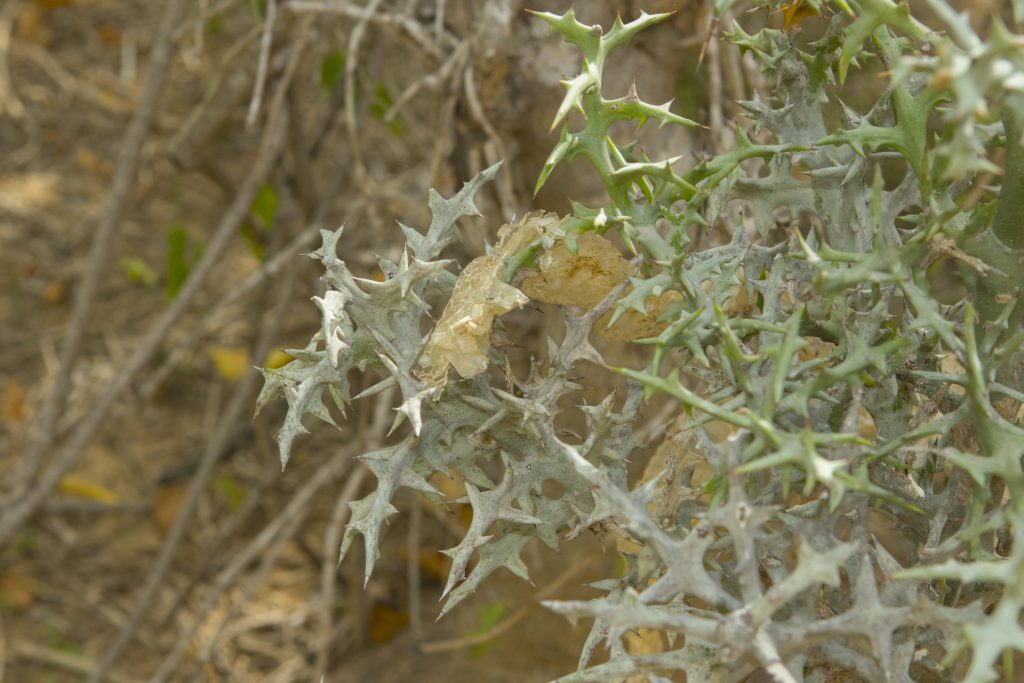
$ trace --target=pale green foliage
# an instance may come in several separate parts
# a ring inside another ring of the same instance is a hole
[[[594,622],[577,671],[562,681],[623,680],[634,672],[685,671],[691,681],[739,681],[761,668],[778,681],[824,681],[828,671],[847,670],[868,681],[949,680],[992,681],[1004,652],[1023,650],[1024,566],[1024,431],[1013,420],[1020,399],[1021,306],[1017,304],[1024,267],[1024,165],[1020,121],[1024,88],[1024,39],[997,22],[986,42],[941,0],[929,1],[942,26],[929,29],[889,0],[807,2],[831,17],[818,40],[801,49],[793,33],[728,27],[727,38],[755,55],[777,95],[742,103],[755,125],[753,138],[738,128],[734,149],[677,172],[678,157],[655,161],[607,133],[616,120],[693,125],[665,105],[647,105],[634,94],[606,100],[600,88],[606,59],[663,15],[645,15],[604,32],[566,15],[538,14],[584,55],[553,121],[561,135],[538,180],[539,188],[562,161],[583,155],[598,171],[611,201],[603,207],[574,206],[574,216],[506,262],[504,280],[558,239],[573,249],[580,232],[617,230],[641,264],[625,297],[621,286],[591,311],[565,310],[566,334],[511,392],[496,387],[488,373],[431,386],[416,378],[427,289],[451,293],[455,279],[440,253],[456,236],[456,219],[477,213],[472,197],[497,169],[487,169],[450,200],[431,194],[432,224],[424,234],[402,225],[410,249],[399,263],[381,262],[384,282],[354,278],[335,252],[341,233],[324,232],[324,244],[314,255],[326,270],[322,329],[289,366],[268,372],[260,407],[282,391],[290,406],[279,440],[283,464],[308,412],[331,423],[323,392],[342,410],[350,400],[347,373],[370,368],[385,379],[355,400],[395,385],[402,395],[395,426],[410,423],[397,443],[362,457],[378,479],[375,492],[354,504],[342,551],[362,535],[368,578],[378,554],[379,536],[399,487],[416,489],[441,502],[428,477],[457,471],[465,481],[474,519],[463,541],[445,552],[453,558],[444,614],[501,566],[527,579],[520,551],[535,538],[553,548],[589,528],[617,529],[642,545],[625,575],[595,585],[607,595],[591,601],[546,603],[552,610]],[[611,309],[612,322],[669,289],[681,294],[664,312],[660,334],[637,342],[652,351],[646,368],[618,370],[630,380],[627,396],[585,408],[587,432],[566,438],[556,425],[559,399],[582,388],[568,376],[577,361],[603,362],[587,339],[597,319]],[[637,484],[626,481],[626,457],[639,457],[632,431],[645,399],[657,391],[675,398],[690,416],[682,434],[713,475],[697,483],[693,464],[666,463],[659,475]],[[841,104],[843,126],[827,126],[823,106],[860,67],[879,59],[891,85],[865,114]],[[968,300],[944,306],[933,297],[926,271],[939,257],[959,261],[971,292]],[[999,169],[979,154],[992,146],[1006,149],[1002,191],[965,202],[980,174]],[[663,630],[671,647],[660,654],[631,655],[622,634],[640,627]],[[732,233],[727,243],[697,251],[690,246],[691,228],[717,226]],[[867,529],[870,514],[888,520],[900,547],[886,549]],[[780,212],[815,215],[821,228],[808,231],[779,221]],[[881,165],[896,159],[906,166],[902,180],[885,187]],[[716,442],[706,428],[713,419],[730,426],[732,435]],[[565,492],[557,499],[546,498],[540,485],[551,480]],[[611,646],[607,663],[589,664],[602,642]],[[951,666],[968,647],[966,673]],[[735,305],[741,287],[748,305]],[[754,3],[779,10],[775,0]]]

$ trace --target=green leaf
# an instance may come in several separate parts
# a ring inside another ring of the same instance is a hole
[[[193,265],[197,261],[200,250],[197,246],[191,244],[184,226],[179,224],[172,226],[167,235],[167,270],[166,293],[168,299],[173,299],[177,294],[187,278]]]
[[[509,604],[502,601],[486,604],[480,608],[478,615],[477,626],[465,634],[467,636],[473,636],[487,633],[492,628],[498,624],[507,613],[509,609]],[[471,649],[471,656],[475,658],[481,657],[490,647],[493,643],[493,639],[489,641],[476,645]]]
[[[76,655],[81,654],[82,650],[81,646],[71,641],[60,627],[52,623],[46,624],[46,635],[49,648],[55,650],[62,652]]]
[[[404,123],[396,117],[387,121],[386,116],[394,104],[394,99],[385,83],[381,82],[377,84],[374,93],[374,99],[370,106],[370,110],[373,117],[385,123],[390,133],[396,137],[400,137],[404,132]]]
[[[220,497],[224,500],[228,507],[229,511],[235,512],[241,507],[245,500],[247,493],[246,488],[235,478],[225,474],[218,477],[214,482],[214,489]]]
[[[260,261],[265,260],[265,248],[259,237],[253,228],[252,223],[246,222],[239,227],[239,233],[253,257]]]
[[[320,73],[320,85],[323,90],[330,91],[334,88],[343,72],[346,61],[346,56],[344,52],[340,51],[333,51],[326,54],[322,59]]]
[[[259,189],[254,199],[250,209],[251,213],[261,228],[266,231],[270,231],[274,226],[277,210],[278,201],[275,190],[270,185],[265,185]]]
[[[118,268],[131,282],[141,284],[147,287],[154,287],[158,281],[158,277],[156,273],[146,261],[137,257],[126,257],[118,260]]]

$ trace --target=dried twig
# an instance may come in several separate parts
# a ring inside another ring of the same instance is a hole
[[[253,486],[249,487],[244,503],[229,519],[217,533],[215,538],[205,544],[207,551],[199,554],[200,561],[193,569],[189,583],[178,592],[173,599],[166,601],[167,605],[160,616],[154,620],[158,624],[157,631],[169,627],[174,617],[199,583],[205,579],[215,561],[222,562],[226,560],[215,549],[221,548],[232,539],[237,538],[254,513],[260,510],[264,498],[272,483],[280,480],[279,468],[273,467],[270,476],[262,478]],[[273,458],[277,455],[268,450],[263,455]]]
[[[334,0],[330,2],[299,0],[292,0],[283,5],[283,9],[298,13],[335,14],[379,25],[390,25],[400,28],[418,45],[425,51],[440,61],[444,59],[441,45],[453,45],[459,41],[447,32],[441,31],[439,38],[435,29],[435,38],[431,36],[415,18],[407,14],[376,11],[366,14],[367,7],[359,6],[344,0]]]
[[[222,219],[200,262],[194,269],[176,298],[153,325],[134,354],[122,365],[118,374],[108,386],[105,392],[97,398],[90,412],[77,426],[50,466],[33,488],[11,504],[0,519],[0,546],[6,543],[18,528],[42,503],[65,473],[73,467],[102,424],[115,402],[164,341],[168,332],[181,316],[212,271],[243,220],[248,216],[250,206],[263,179],[280,151],[283,136],[279,120],[268,129],[262,150],[241,187],[234,201]]]
[[[234,201],[225,214],[207,246],[203,257],[193,270],[175,299],[154,324],[135,353],[125,363],[107,389],[96,401],[91,411],[77,427],[50,467],[33,489],[13,503],[0,519],[0,546],[7,542],[20,524],[32,514],[49,494],[63,475],[76,463],[99,428],[116,400],[163,342],[168,332],[181,316],[215,268],[242,221],[248,216],[251,204],[264,178],[278,158],[283,142],[283,118],[284,94],[297,68],[300,57],[310,34],[311,18],[298,24],[296,40],[279,89],[271,106],[268,125],[255,160]]]
[[[412,501],[407,539],[407,576],[409,613],[411,630],[414,640],[422,639],[423,622],[422,618],[420,564],[420,538],[422,531],[422,523],[423,513],[419,493],[412,491],[410,497]]]
[[[136,104],[120,91],[120,82],[115,82],[118,87],[114,88],[104,85],[98,85],[90,82],[90,77],[78,72],[72,72],[51,56],[49,52],[35,44],[24,40],[14,39],[12,43],[19,56],[31,59],[59,86],[62,93],[79,97],[83,100],[108,111],[119,114],[128,114],[138,111]],[[103,72],[95,71],[90,76],[97,76]]]
[[[17,658],[27,659],[39,662],[81,674],[89,674],[95,670],[95,663],[89,658],[84,656],[57,650],[26,641],[14,641],[11,653]],[[111,674],[109,678],[110,683],[141,683],[139,679],[122,674]]]
[[[667,402],[658,412],[644,423],[636,432],[634,439],[639,443],[645,445],[651,445],[651,442],[657,439],[667,432],[675,420],[681,413],[678,404],[671,402]]]
[[[315,501],[311,496],[302,507],[297,509],[280,528],[275,537],[260,553],[261,557],[260,566],[248,578],[240,593],[233,596],[226,613],[221,617],[219,625],[210,636],[205,637],[196,657],[196,662],[201,666],[211,660],[222,639],[227,634],[229,638],[235,630],[234,622],[245,606],[249,604],[258,589],[265,581],[270,572],[276,565],[287,543],[292,540],[314,505]]]
[[[323,487],[337,479],[351,464],[351,458],[342,456],[352,454],[356,450],[351,444],[344,454],[336,454],[326,461],[303,485],[284,509],[241,551],[236,555],[228,566],[220,572],[196,613],[192,624],[183,632],[172,650],[164,659],[157,673],[150,679],[150,683],[163,683],[169,679],[201,626],[221,595],[236,582],[245,568],[282,534],[282,530],[301,521],[308,513],[314,497]]]
[[[232,112],[243,97],[253,76],[248,64],[236,65],[240,58],[261,34],[261,27],[256,27],[241,37],[218,58],[218,69],[210,79],[202,98],[164,147],[162,153],[175,161],[179,165],[187,167],[193,165],[194,150],[203,145]]]
[[[723,76],[722,71],[721,48],[717,33],[717,21],[709,32],[706,49],[709,83],[709,123],[712,134],[713,151],[717,154],[723,153],[731,147],[730,131],[725,127],[723,109]]]
[[[248,110],[246,120],[246,126],[251,129],[255,124],[263,97],[267,76],[273,34],[277,13],[277,0],[266,0],[265,9],[265,19],[261,39],[257,72],[253,95]]]
[[[168,5],[160,25],[145,87],[134,116],[127,129],[121,146],[117,168],[108,200],[93,238],[89,258],[89,265],[82,280],[75,289],[76,294],[70,321],[66,328],[60,351],[60,362],[55,379],[44,402],[27,450],[26,467],[15,488],[15,496],[30,484],[41,468],[43,457],[55,441],[58,416],[63,413],[72,374],[79,356],[87,322],[91,316],[101,278],[105,275],[122,217],[132,195],[141,163],[142,146],[154,119],[173,51],[172,35],[184,12],[186,0],[172,0]],[[0,529],[7,530],[4,524],[13,514],[13,510],[0,521]],[[0,530],[0,546],[9,535]]]
[[[200,0],[197,16],[176,31],[174,37],[176,41],[180,41],[188,37],[191,32],[194,36],[198,47],[202,47],[202,35],[204,26],[207,22],[230,9],[234,5],[241,1],[239,0],[222,0],[213,6],[209,6],[208,0]]]
[[[378,9],[382,0],[371,0],[366,6],[349,36],[344,74],[345,82],[344,104],[345,108],[345,119],[349,145],[352,156],[352,167],[354,171],[354,179],[357,186],[362,187],[366,179],[367,172],[362,152],[361,136],[356,115],[356,72],[359,61],[359,50],[371,17]]]
[[[428,177],[432,183],[436,181],[442,162],[450,152],[455,111],[458,101],[458,88],[453,86],[440,105],[435,129],[438,131],[431,154]]]
[[[797,683],[797,680],[784,664],[775,645],[766,629],[762,628],[756,632],[753,642],[754,649],[758,659],[766,671],[775,683]]]
[[[446,0],[436,0],[435,3],[434,29],[436,38],[440,40],[444,31],[444,23],[446,7]]]
[[[0,8],[0,116],[6,115],[16,119],[23,118],[26,114],[24,106],[14,90],[11,82],[7,56],[10,50],[12,25],[15,12],[19,6],[19,2],[7,2],[2,10]]]
[[[7,646],[6,633],[3,614],[0,614],[0,683],[4,683],[7,663]]]
[[[409,84],[395,100],[383,117],[384,123],[389,123],[394,120],[398,113],[421,89],[426,88],[432,89],[437,88],[448,80],[461,64],[468,54],[468,42],[462,42],[436,71],[427,74]]]
[[[142,386],[140,392],[144,397],[151,397],[166,378],[196,346],[232,306],[269,279],[278,275],[286,265],[291,264],[302,249],[310,245],[319,235],[318,229],[312,227],[298,235],[289,242],[272,258],[268,260],[256,271],[251,274],[243,281],[225,293],[190,332],[184,340],[176,342],[163,363],[146,381]]]
[[[321,592],[319,606],[319,622],[320,634],[317,655],[316,671],[325,674],[329,662],[333,628],[333,612],[335,600],[335,586],[337,571],[337,555],[345,523],[350,515],[349,502],[355,498],[367,476],[368,468],[362,467],[357,469],[348,479],[345,486],[337,500],[325,532],[324,554],[321,569]]]
[[[302,209],[302,217],[307,220],[313,217],[316,207],[320,205],[318,189],[312,159],[307,142],[307,137],[303,124],[301,96],[293,87],[288,94],[288,122],[289,150],[292,161],[293,177],[292,183]]]
[[[509,157],[503,142],[486,115],[476,92],[474,68],[471,62],[464,71],[463,76],[464,91],[470,112],[487,136],[489,145],[484,146],[485,157],[488,167]],[[515,214],[516,203],[512,186],[511,169],[510,164],[504,164],[498,184],[498,195],[501,211],[505,221],[512,221]]]
[[[595,559],[591,558],[585,561],[569,566],[553,581],[534,595],[534,602],[522,606],[510,615],[484,632],[467,636],[446,640],[435,641],[421,644],[420,650],[428,654],[451,651],[479,645],[490,641],[506,632],[527,617],[539,602],[554,594],[568,583],[595,563]]]
[[[333,631],[333,610],[338,563],[337,559],[344,526],[350,512],[348,503],[356,498],[368,473],[368,467],[359,467],[348,479],[337,501],[329,523],[325,529],[324,546],[321,568],[321,589],[319,619],[320,635],[317,656],[317,671],[325,676],[330,657],[330,650]],[[366,428],[361,430],[361,437],[354,441],[363,444],[363,450],[369,452],[379,448],[388,425],[393,416],[390,409],[395,389],[390,387],[382,393],[375,404],[372,418]]]
[[[113,646],[109,648],[96,671],[88,678],[88,683],[101,683],[132,639],[145,616],[173,558],[175,552],[184,536],[201,494],[206,489],[214,468],[224,453],[239,424],[248,412],[259,377],[250,371],[239,383],[227,407],[218,420],[219,425],[206,447],[197,470],[180,507],[173,526],[169,532],[149,574],[131,616],[119,634]],[[293,278],[288,278],[286,285],[280,288],[275,306],[269,315],[260,339],[256,346],[256,356],[261,357],[266,354],[275,336],[290,297]]]

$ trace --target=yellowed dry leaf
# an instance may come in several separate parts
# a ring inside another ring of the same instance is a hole
[[[25,393],[22,385],[15,380],[9,380],[5,386],[3,396],[2,412],[0,412],[3,421],[12,424],[21,424],[25,419],[26,414],[25,403]]]
[[[522,286],[524,292],[532,299],[540,302],[575,306],[586,309],[592,308],[602,301],[614,288],[625,282],[635,269],[609,240],[596,233],[588,232],[579,237],[575,256],[561,242],[537,258],[538,273],[525,279]],[[648,297],[645,305],[648,311],[646,315],[633,310],[628,311],[610,328],[606,327],[613,313],[608,313],[594,324],[599,336],[615,341],[629,341],[658,334],[666,326],[657,322],[670,303],[682,298],[678,292],[671,290],[656,297]],[[622,296],[628,295],[633,289],[627,286]]]
[[[538,274],[524,279],[523,290],[532,299],[548,303],[577,306],[586,309],[592,308],[602,301],[612,289],[626,280],[636,270],[621,255],[619,251],[610,241],[594,232],[581,234],[577,243],[578,255],[573,255],[565,245],[560,243],[537,258]]]
[[[789,33],[796,29],[805,18],[820,16],[820,11],[809,3],[802,0],[796,0],[796,1],[782,7],[781,11],[783,15],[783,32]]]
[[[118,498],[114,492],[107,488],[95,482],[73,475],[68,475],[61,479],[58,484],[58,488],[61,492],[91,500],[97,502],[107,504],[113,504],[117,502]]]
[[[940,359],[939,366],[939,370],[944,373],[948,374],[961,376],[966,374],[966,370],[953,353],[948,353]],[[950,391],[960,396],[964,395],[965,391],[964,387],[957,385],[951,385]]]
[[[0,603],[6,604],[18,610],[24,610],[31,606],[35,600],[39,589],[39,583],[29,575],[15,569],[0,573]]]
[[[873,418],[868,410],[862,406],[858,418],[858,434],[865,439],[874,439],[877,434],[877,426]]]
[[[269,351],[263,363],[263,367],[267,369],[277,369],[282,367],[292,361],[293,357],[280,348],[274,348]]]
[[[807,336],[802,338],[805,343],[798,351],[798,359],[802,362],[813,359],[820,358],[827,358],[831,356],[835,345],[831,342],[824,341],[817,337]]]
[[[187,492],[187,486],[180,484],[169,484],[158,487],[152,505],[152,518],[162,536],[166,535],[173,525],[185,496]]]
[[[252,363],[247,349],[240,347],[213,346],[207,349],[207,354],[213,363],[216,371],[219,376],[230,381],[234,381],[239,379],[249,372]]]
[[[628,631],[623,635],[627,651],[634,656],[639,656],[657,654],[665,651],[665,643],[660,629],[640,628],[635,631]],[[650,679],[646,674],[634,674],[626,679],[626,683],[649,683]]]
[[[501,280],[505,268],[504,259],[527,247],[563,221],[558,215],[537,212],[526,215],[518,224],[506,224],[498,232],[499,240],[489,254],[477,258],[465,267],[459,277],[449,301],[431,334],[420,360],[419,376],[429,387],[442,387],[450,365],[464,378],[475,376],[486,369],[492,324],[495,318],[526,304],[529,300],[525,293]]]
[[[40,293],[40,299],[44,304],[52,306],[61,304],[65,302],[67,298],[67,286],[62,282],[58,280],[50,280],[43,288]]]

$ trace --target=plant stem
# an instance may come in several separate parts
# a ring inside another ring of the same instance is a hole
[[[1024,286],[1024,146],[1021,141],[1024,115],[1013,101],[1005,103],[1002,118],[1006,133],[1005,168],[996,212],[990,228],[979,235],[968,237],[962,246],[967,253],[976,257],[1001,272],[982,275],[972,271],[964,273],[966,282],[974,290],[978,316],[979,332],[984,335],[988,326],[996,321],[1013,299],[1017,299],[1008,320],[1010,329],[1017,329],[1024,321],[1024,308],[1019,299]]]

